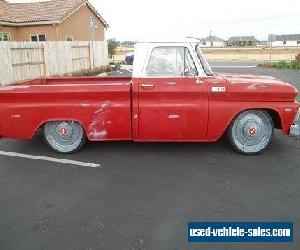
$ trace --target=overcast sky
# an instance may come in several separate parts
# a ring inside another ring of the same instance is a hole
[[[271,0],[219,0],[221,1],[211,0],[204,1],[196,0],[187,0],[183,1],[175,0],[150,0],[152,1],[134,0],[127,1],[121,0],[107,1],[91,0],[91,2],[103,15],[110,25],[107,36],[122,39],[132,39],[141,40],[165,38],[178,39],[188,36],[203,37],[209,35],[211,29],[213,34],[226,39],[235,35],[255,35],[260,39],[266,39],[269,33],[281,34],[294,33],[300,33],[300,0],[285,0],[281,1]]]
[[[166,39],[180,39],[188,36],[201,37],[208,36],[211,29],[213,35],[227,39],[231,36],[242,35],[254,35],[259,39],[266,40],[269,33],[280,34],[300,33],[300,0],[283,0],[279,1],[273,0],[210,0],[203,1],[197,0],[187,0],[183,1],[177,0],[130,0],[126,1],[122,0],[89,0],[110,25],[106,34],[107,38],[115,38],[123,40],[143,40]]]

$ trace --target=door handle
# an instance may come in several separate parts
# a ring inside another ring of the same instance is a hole
[[[144,89],[150,89],[155,87],[155,85],[151,84],[143,84],[140,86]]]
[[[204,84],[204,81],[203,81],[199,79],[197,79],[196,82],[196,84]]]
[[[195,81],[196,79],[196,84],[203,84],[205,82],[203,81],[198,77],[196,77]]]

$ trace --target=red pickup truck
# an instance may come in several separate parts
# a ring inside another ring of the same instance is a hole
[[[299,114],[299,104],[295,99],[298,92],[292,85],[272,77],[262,76],[222,74],[214,74],[204,57],[198,44],[190,42],[181,43],[138,43],[135,48],[135,57],[133,77],[42,78],[12,85],[0,87],[0,134],[2,138],[31,139],[38,130],[42,129],[46,141],[53,150],[62,153],[71,153],[79,150],[87,139],[91,141],[109,141],[132,140],[138,142],[214,142],[225,134],[236,150],[249,155],[261,152],[268,146],[273,136],[274,128],[281,129],[285,135],[299,136],[299,126],[295,122]]]

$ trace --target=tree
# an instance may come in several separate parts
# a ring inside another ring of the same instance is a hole
[[[117,45],[117,41],[113,38],[114,39],[109,39],[108,42],[108,53],[110,58],[113,59],[116,52]]]
[[[296,55],[295,60],[297,63],[300,63],[300,53]]]

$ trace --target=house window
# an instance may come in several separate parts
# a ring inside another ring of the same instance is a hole
[[[300,41],[297,41],[298,46],[300,43]]]
[[[39,34],[35,35],[31,35],[31,41],[34,42],[42,42],[46,41],[46,35],[45,34],[37,35]]]
[[[74,36],[67,36],[66,39],[66,41],[71,42],[74,40],[73,37]]]
[[[202,46],[206,46],[206,42],[201,43],[204,45]]]
[[[11,40],[10,36],[10,33],[6,32],[0,32],[0,41],[10,41]]]
[[[286,45],[287,42],[285,41],[283,41],[283,45]]]

